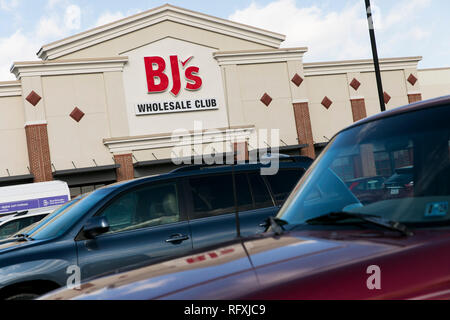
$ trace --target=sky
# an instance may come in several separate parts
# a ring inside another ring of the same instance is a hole
[[[0,81],[14,79],[9,70],[14,61],[37,60],[36,52],[45,44],[136,13],[156,7],[168,2],[177,6],[284,34],[288,37],[281,47],[294,47],[307,46],[309,50],[305,57],[305,62],[372,58],[364,0],[190,0],[127,0],[0,0]],[[446,16],[450,11],[450,0],[372,0],[378,49],[380,58],[389,57],[423,56],[423,60],[419,63],[419,68],[450,67],[450,20]]]

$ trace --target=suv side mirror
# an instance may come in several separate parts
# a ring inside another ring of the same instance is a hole
[[[107,233],[110,229],[110,227],[106,217],[92,217],[92,218],[88,220],[83,229],[84,235],[89,239],[93,239],[102,234]]]

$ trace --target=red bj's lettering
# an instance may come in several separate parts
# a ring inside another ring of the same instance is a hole
[[[144,60],[146,72],[148,88],[148,92],[152,93],[157,92],[163,92],[167,89],[169,84],[169,80],[166,74],[164,73],[166,66],[164,59],[160,57],[155,56],[153,57],[145,57]],[[156,84],[155,79],[159,77],[159,84]],[[152,67],[155,65],[158,66],[156,70]]]
[[[200,89],[202,85],[202,80],[199,76],[195,75],[199,73],[199,68],[197,67],[190,67],[186,69],[185,76],[188,80],[194,82],[192,83],[188,82],[185,89],[194,91]]]
[[[181,87],[180,73],[178,61],[178,56],[170,56],[170,60],[172,72],[173,83],[173,87],[171,91],[172,94],[176,96],[179,94]]]
[[[166,61],[161,57],[156,56],[152,57],[145,57],[144,60],[146,72],[148,88],[148,93],[157,93],[166,91],[169,86],[169,79],[165,72],[166,66]],[[181,89],[180,69],[178,56],[174,55],[170,57],[170,62],[173,84],[171,92],[174,96],[178,96]],[[199,67],[188,67],[185,72],[185,77],[188,81],[186,85],[187,90],[195,91],[200,89],[202,85],[202,79],[198,75],[199,71]],[[157,78],[159,79],[159,84],[155,83]],[[185,62],[189,62],[191,58]]]

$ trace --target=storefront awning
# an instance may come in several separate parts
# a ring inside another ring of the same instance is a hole
[[[66,170],[62,170],[53,172],[53,177],[57,180],[61,180],[67,182],[70,187],[82,186],[89,185],[102,184],[114,182],[117,180],[116,169],[120,168],[120,164],[112,164],[114,165],[99,166],[84,168],[79,168]]]
[[[328,144],[328,142],[324,142],[322,143],[315,143],[314,146],[316,148],[325,148]]]
[[[162,165],[166,165],[170,164],[175,165],[172,159],[162,159],[160,160],[154,160],[138,162],[134,163],[134,167],[137,168],[142,168],[146,167]],[[184,157],[177,160],[180,162],[185,163],[190,164],[188,163],[194,164],[194,163],[199,161],[200,159],[203,163],[203,156],[193,156],[191,157]],[[237,153],[232,152],[230,153],[226,153],[218,154],[218,156],[222,156],[225,161],[228,156],[233,156]]]
[[[31,183],[34,181],[34,175],[30,174],[26,175],[11,176],[5,177],[0,177],[0,187],[7,186],[24,184]]]
[[[299,150],[303,149],[308,147],[308,144],[301,144],[297,145],[285,146],[280,146],[279,149],[281,153],[283,152]]]

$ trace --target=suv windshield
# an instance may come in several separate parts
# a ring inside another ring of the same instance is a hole
[[[90,210],[93,206],[97,204],[99,200],[109,193],[108,187],[107,188],[99,189],[91,193],[79,196],[61,207],[46,217],[40,222],[33,226],[32,230],[27,230],[27,236],[33,239],[42,240],[56,237],[61,235],[67,231],[83,217],[86,212]]]
[[[449,208],[450,194],[450,106],[442,106],[395,115],[350,128],[338,134],[301,180],[277,216],[291,225],[305,224],[309,220],[332,213],[346,212],[379,216],[384,219],[412,225],[418,227],[422,225],[430,226],[448,224],[450,220]]]

